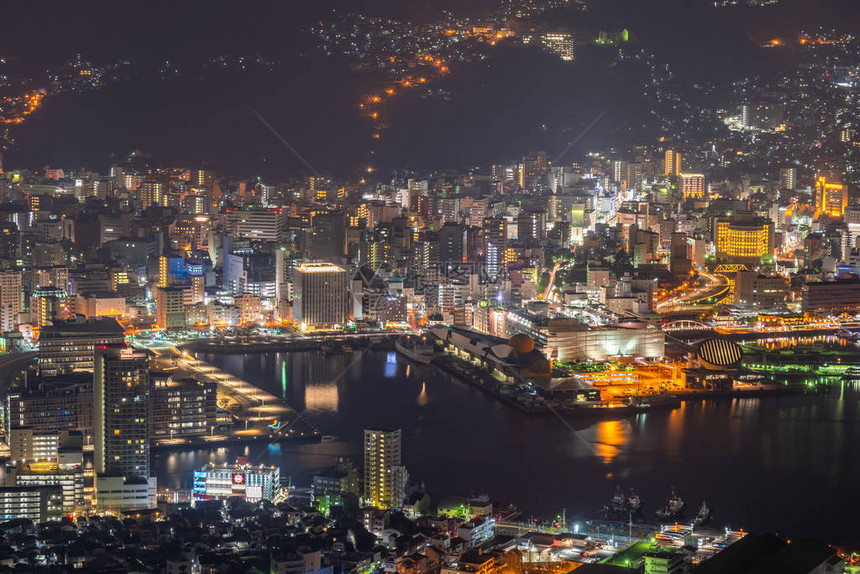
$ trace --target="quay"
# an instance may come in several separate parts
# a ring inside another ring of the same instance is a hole
[[[514,395],[502,393],[504,384],[492,378],[489,373],[458,358],[446,354],[436,356],[432,361],[433,365],[525,414],[532,415],[560,414],[577,418],[594,417],[614,418],[665,409],[673,410],[681,406],[681,403],[708,400],[730,400],[738,398],[755,398],[803,394],[808,391],[804,385],[787,385],[774,388],[714,391],[701,389],[679,389],[657,395],[639,396],[630,397],[650,401],[647,405],[604,404],[586,405],[572,405],[524,397],[524,400],[518,400]]]
[[[320,351],[329,346],[339,347],[344,344],[356,349],[367,348],[383,350],[392,350],[394,340],[400,333],[379,333],[363,334],[348,334],[326,335],[312,337],[306,336],[251,337],[200,339],[192,340],[185,343],[183,347],[187,351],[206,353],[239,354],[269,352],[289,352]]]
[[[241,442],[299,440],[319,440],[321,436],[319,429],[307,421],[281,397],[276,396],[189,354],[176,348],[171,348],[154,351],[158,360],[165,368],[201,381],[215,383],[219,398],[227,398],[231,404],[229,411],[238,421],[238,426],[225,434],[212,434],[194,438],[166,438],[153,440],[154,449],[186,448],[190,446],[214,446]]]

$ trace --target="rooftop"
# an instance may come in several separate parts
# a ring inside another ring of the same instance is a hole
[[[326,272],[330,273],[337,272],[346,272],[343,268],[331,263],[305,263],[294,268],[301,273],[322,273]]]

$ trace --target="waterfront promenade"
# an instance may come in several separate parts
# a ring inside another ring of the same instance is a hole
[[[199,360],[186,351],[171,347],[162,349],[149,349],[155,354],[157,363],[164,368],[175,371],[178,376],[187,376],[203,382],[214,382],[217,386],[219,406],[223,404],[237,420],[236,426],[228,431],[216,431],[212,429],[208,435],[196,438],[167,438],[154,441],[153,448],[176,448],[197,445],[208,445],[231,442],[255,441],[259,440],[314,439],[320,436],[317,428],[308,422],[282,398],[274,395],[240,378],[225,372],[206,362]]]

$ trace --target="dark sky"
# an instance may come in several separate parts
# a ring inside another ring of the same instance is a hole
[[[297,30],[334,9],[397,17],[431,18],[444,8],[463,14],[478,14],[494,8],[497,0],[286,0],[212,3],[195,0],[133,0],[127,3],[104,0],[83,0],[69,3],[58,0],[17,1],[3,7],[4,37],[0,51],[6,56],[17,56],[17,62],[29,69],[63,60],[77,52],[96,58],[132,57],[141,60],[148,58],[197,58],[217,53],[272,51],[302,48],[295,43]],[[860,3],[856,0],[782,0],[778,8],[720,10],[720,21],[742,33],[754,37],[834,25],[846,30],[860,32]],[[723,40],[711,26],[710,0],[589,0],[592,12],[642,32],[652,29],[660,30],[670,45],[672,33],[683,35],[697,32],[718,42]]]
[[[398,17],[431,17],[444,7],[460,14],[475,14],[498,5],[495,0],[290,0],[235,2],[205,2],[186,0],[134,0],[127,2],[108,0],[83,0],[68,2],[57,0],[20,1],[4,5],[4,49],[41,60],[73,51],[120,53],[128,51],[164,54],[215,47],[266,46],[274,39],[289,34],[295,22],[318,16],[331,8]],[[798,26],[823,24],[859,28],[860,1],[852,0],[782,0],[779,8],[736,10],[742,21],[760,27]],[[632,12],[638,19],[652,17],[654,22],[667,18],[690,7],[711,5],[710,0],[590,0],[593,11],[617,11],[620,17]],[[706,22],[688,22],[688,26],[706,25]]]

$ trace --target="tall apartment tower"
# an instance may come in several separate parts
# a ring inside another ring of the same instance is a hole
[[[780,187],[784,189],[790,190],[794,190],[796,186],[796,168],[792,167],[787,167],[785,168],[781,168],[779,172],[780,183]]]
[[[0,329],[4,332],[14,331],[16,327],[16,316],[23,311],[22,275],[21,271],[17,270],[9,270],[0,272]]]
[[[496,280],[499,276],[503,276],[506,272],[506,262],[505,258],[507,245],[507,239],[506,220],[500,218],[484,218],[482,226],[482,233],[484,242],[485,256],[485,269],[487,277],[492,280]]]
[[[666,150],[664,156],[665,167],[664,171],[664,175],[669,176],[677,176],[681,174],[683,158],[681,154],[673,150]]]
[[[121,343],[120,345],[98,345],[94,355],[94,410],[95,464],[97,473],[111,476],[129,478],[150,478],[150,447],[149,426],[150,404],[149,361],[145,352],[137,351]]]
[[[165,184],[160,181],[152,179],[146,179],[140,184],[139,193],[141,205],[141,209],[146,209],[152,206],[159,206],[163,204],[167,191]]]
[[[376,428],[364,430],[364,497],[366,502],[372,506],[383,509],[394,508],[400,508],[405,497],[408,484],[408,475],[401,459],[401,429],[382,429]]]

